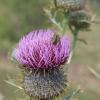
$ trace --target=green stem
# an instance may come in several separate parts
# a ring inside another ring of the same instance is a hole
[[[68,64],[70,64],[73,56],[76,45],[77,41],[77,37],[78,35],[79,29],[72,30],[71,26],[70,29],[73,35],[73,39],[71,51],[70,56],[68,62]]]
[[[32,96],[30,96],[30,100],[33,100]]]

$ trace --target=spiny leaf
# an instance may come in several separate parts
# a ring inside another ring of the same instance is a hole
[[[77,38],[77,40],[85,44],[86,46],[88,44],[87,41],[86,41],[83,39]]]
[[[92,74],[96,76],[96,79],[97,77],[100,81],[100,74],[99,74],[92,68],[88,67],[88,68]]]
[[[16,87],[21,90],[24,89],[22,87],[14,83],[14,81],[10,80],[5,80],[3,81],[10,85]]]
[[[73,93],[68,96],[63,98],[63,100],[72,100],[73,97],[77,95],[80,91],[80,88],[76,89],[78,90],[73,91]]]

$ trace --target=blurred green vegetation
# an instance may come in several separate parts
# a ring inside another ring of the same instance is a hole
[[[45,0],[13,0],[15,1],[11,0],[0,0],[0,50],[5,51],[3,52],[7,52],[7,51],[12,44],[19,40],[20,37],[24,34],[29,33],[27,32],[31,31],[36,28],[42,28],[47,27],[47,23],[46,22],[45,24],[46,18],[44,15],[43,10],[43,6],[46,5],[47,1]]]
[[[47,3],[48,5],[48,0],[0,0],[0,95],[1,93],[4,97],[4,99],[0,99],[1,100],[25,100],[24,97],[23,93],[19,91],[17,92],[13,92],[17,89],[16,88],[4,82],[4,81],[7,77],[7,75],[15,77],[17,73],[17,70],[11,62],[9,58],[11,58],[6,54],[11,51],[13,47],[24,34],[26,34],[34,29],[41,28],[46,28],[50,26],[51,25],[48,20],[46,16],[44,15],[43,8]],[[75,52],[75,54],[72,63],[75,64],[82,64],[85,66],[90,65],[88,66],[93,67],[98,70],[100,66],[100,25],[98,24],[93,24],[91,28],[92,30],[89,32],[84,32],[80,33],[80,37],[85,39],[88,43],[89,44],[85,46],[84,44],[80,43],[78,43],[78,48]],[[85,92],[78,95],[79,100],[100,100],[100,91],[97,85],[100,84],[98,81],[93,79],[93,82],[92,80],[92,76],[93,75],[89,76],[91,80],[87,83],[89,87],[88,88]],[[94,14],[97,14],[97,18],[95,19],[99,20],[100,18],[100,9],[99,4],[100,6],[100,0],[90,0],[91,10],[92,8]],[[81,79],[83,80],[81,76],[80,75],[80,79],[79,79],[76,77],[74,81],[80,81]],[[74,70],[73,72],[73,76],[77,76],[74,74]],[[84,77],[87,78],[87,77],[83,74]],[[94,83],[92,86],[91,83]],[[77,88],[75,87],[73,86],[73,88]],[[72,91],[71,89],[69,92]],[[69,33],[71,32],[69,31],[68,31]],[[76,68],[78,67],[76,66],[75,66]],[[83,87],[86,88],[88,87]],[[24,99],[19,99],[22,98]]]

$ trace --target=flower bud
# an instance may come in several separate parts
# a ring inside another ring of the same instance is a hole
[[[54,0],[56,6],[62,8],[67,8],[69,10],[80,10],[84,8],[85,4],[85,0]]]
[[[75,27],[75,28],[84,29],[88,29],[90,27],[91,23],[91,16],[85,11],[81,11],[83,10],[79,11],[73,11],[69,12],[69,17],[68,21],[69,19],[69,24]]]

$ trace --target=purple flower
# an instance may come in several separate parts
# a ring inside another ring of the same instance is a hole
[[[68,59],[70,51],[70,42],[68,38],[64,36],[62,37],[60,37],[59,41],[57,41],[56,45],[52,40],[55,34],[56,33],[52,30],[48,29],[43,29],[45,30],[38,30],[30,32],[30,33],[22,38],[21,39],[18,44],[13,53],[14,58],[19,62],[19,64],[23,65],[23,67],[28,68],[38,69],[39,68],[45,69],[58,67],[66,62]]]

